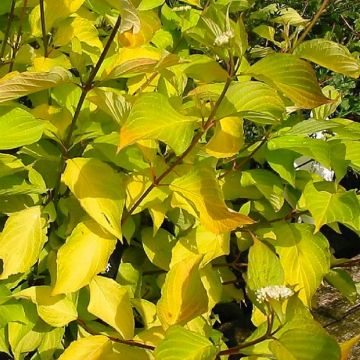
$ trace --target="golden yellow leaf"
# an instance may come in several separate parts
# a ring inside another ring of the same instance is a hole
[[[70,322],[77,319],[77,311],[75,305],[69,296],[61,295],[51,296],[51,286],[36,286],[27,288],[13,295],[16,298],[22,298],[31,300],[36,305],[39,316],[47,323],[55,327],[61,327],[68,324]]]
[[[134,318],[127,289],[118,284],[117,282],[112,279],[100,276],[96,276],[89,285],[90,289],[90,301],[88,307],[88,311],[110,325],[119,332],[124,339],[131,339],[134,334]]]
[[[233,116],[234,117],[226,117],[220,120],[216,128],[213,136],[208,143],[205,148],[205,150],[208,154],[217,158],[223,158],[230,157],[238,153],[244,144],[243,125],[243,121],[241,118]]]
[[[65,293],[73,292],[88,284],[96,274],[105,270],[108,260],[116,245],[116,239],[111,235],[103,231],[95,221],[88,220],[77,225],[69,237],[64,245],[60,247],[57,256],[57,276],[54,288],[52,292],[53,295]]]
[[[180,262],[173,266],[167,274],[162,288],[161,297],[157,304],[158,317],[165,328],[177,324],[184,324],[197,316],[207,312],[208,308],[208,296],[201,280],[199,269],[199,265],[203,256],[193,256],[192,258],[188,258],[184,261]]]
[[[253,219],[229,209],[226,205],[221,192],[219,184],[215,178],[215,173],[209,168],[200,167],[191,171],[187,174],[173,181],[170,185],[170,189],[175,192],[179,193],[191,203],[198,213],[202,225],[215,234],[231,231],[237,228],[245,225],[254,223]]]
[[[122,176],[114,171],[109,165],[97,159],[81,158],[75,158],[67,161],[67,165],[62,178],[64,182],[79,201],[81,205],[87,213],[105,229],[122,241],[122,234],[120,225],[124,204],[123,181]]]

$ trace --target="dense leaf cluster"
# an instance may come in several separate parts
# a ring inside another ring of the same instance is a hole
[[[343,268],[348,260],[335,258],[328,241],[320,231],[325,224],[338,232],[340,224],[360,234],[360,199],[355,190],[347,190],[339,184],[349,169],[360,171],[360,124],[338,116],[342,93],[336,75],[358,80],[360,73],[359,54],[328,38],[310,36],[322,10],[312,20],[291,7],[251,0],[235,0],[166,2],[162,0],[7,0],[0,3],[1,46],[0,51],[0,351],[9,358],[38,360],[193,359],[213,360],[234,355],[246,359],[344,360],[356,340],[340,345],[312,318],[313,295],[323,280],[329,282],[352,303],[358,298],[355,284]],[[229,347],[214,307],[230,302],[249,307],[253,332],[234,347]],[[319,83],[323,71],[332,76],[332,85]]]

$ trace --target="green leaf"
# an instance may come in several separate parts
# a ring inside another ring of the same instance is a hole
[[[311,66],[307,62],[297,58],[298,57],[288,54],[273,54],[267,56],[253,65],[248,72],[258,79],[266,82],[273,86],[285,94],[288,98],[292,100],[297,107],[307,109],[313,108],[331,101],[324,96],[318,84],[315,73]]]
[[[157,360],[201,360],[214,360],[216,357],[217,349],[213,343],[203,336],[179,326],[172,326],[167,331],[165,337],[156,348],[154,355]]]
[[[120,130],[120,135],[119,150],[127,146],[141,140],[150,139],[160,140],[167,144],[179,155],[187,149],[193,137],[196,119],[191,116],[186,116],[176,111],[170,104],[165,96],[159,93],[142,94],[135,102],[127,120]]]
[[[0,279],[7,279],[10,275],[27,272],[37,261],[41,250],[47,239],[45,232],[45,220],[43,219],[40,206],[35,206],[23,210],[10,215],[0,236],[0,257],[3,263],[3,270],[0,276]]]
[[[280,210],[284,204],[284,187],[280,178],[275,174],[270,171],[262,169],[253,169],[253,170],[242,171],[241,185],[245,187],[251,186],[255,186],[260,192],[270,203],[276,212]]]
[[[112,344],[109,338],[105,336],[101,335],[97,335],[78,339],[78,340],[72,342],[70,345],[59,358],[59,360],[96,360],[111,359],[115,360],[115,357],[110,357],[113,355]]]
[[[330,267],[330,256],[329,245],[325,237],[320,233],[313,235],[313,226],[306,224],[298,224],[280,223],[273,227],[276,236],[276,240],[272,242],[279,256],[285,276],[285,283],[296,288],[299,292],[299,297],[307,306],[311,306],[311,299],[323,278],[329,271]]]
[[[298,154],[292,151],[284,149],[278,149],[280,150],[268,151],[266,153],[266,159],[271,168],[279,174],[281,178],[285,180],[295,188],[295,173],[294,162],[298,155]]]
[[[157,311],[159,319],[165,328],[177,324],[184,324],[194,318],[204,313],[208,310],[208,296],[200,277],[199,266],[203,256],[194,256],[186,261],[175,264],[166,275],[165,281],[161,291],[161,297],[157,304]]]
[[[299,201],[299,203],[309,210],[315,221],[315,232],[319,231],[324,224],[330,224],[335,222],[339,222],[358,230],[360,229],[360,204],[354,191],[349,191],[345,192],[341,191],[337,192],[330,192],[326,182],[321,182],[315,183],[309,182],[306,186]]]
[[[91,102],[95,104],[103,111],[109,115],[119,124],[123,124],[127,117],[130,110],[130,106],[126,101],[124,97],[116,93],[105,88],[95,88],[90,91],[88,98]]]
[[[342,269],[331,269],[329,273],[325,277],[326,281],[339,290],[341,294],[347,298],[351,303],[355,303],[358,295],[356,288],[355,283],[352,278],[348,272]]]
[[[140,31],[140,19],[137,11],[135,7],[132,2],[133,1],[127,0],[106,0],[111,6],[119,11],[121,15],[121,20],[120,33],[130,30],[135,34]]]
[[[290,136],[284,136],[278,137],[271,139],[268,143],[268,150],[288,149],[301,154],[309,157],[317,161],[329,169],[331,166],[331,149],[328,142],[321,139],[315,139],[306,137],[298,136]]]
[[[274,355],[275,355],[277,360],[301,360],[320,359],[339,360],[340,356],[340,348],[335,339],[331,337],[324,331],[320,327],[317,332],[312,328],[310,329],[303,328],[299,329],[291,329],[281,334],[278,340],[273,340],[269,345],[269,347]]]
[[[247,281],[247,285],[254,291],[267,286],[276,285],[283,285],[284,281],[284,271],[279,259],[273,250],[267,245],[253,236],[253,245],[250,247],[248,260]]]
[[[172,250],[176,242],[176,238],[164,229],[160,228],[155,235],[152,228],[144,228],[141,233],[141,237],[144,250],[146,254],[152,263],[160,268],[165,270],[169,270],[169,266],[171,259]]]
[[[54,356],[54,353],[58,351],[63,349],[62,342],[62,337],[63,339],[65,329],[63,328],[54,328],[45,333],[44,337],[43,337],[42,341],[37,350],[39,354],[41,360],[53,360]]]
[[[39,316],[48,324],[55,327],[62,327],[72,321],[77,319],[77,313],[75,305],[69,296],[62,295],[52,296],[50,291],[52,291],[50,286],[32,286],[14,294],[13,297],[18,298],[29,299],[36,305]]]
[[[1,80],[0,85],[0,103],[3,102],[16,99],[33,93],[52,88],[61,84],[70,82],[71,78],[71,74],[62,68],[57,67],[48,72],[25,72],[13,75]]]
[[[78,224],[68,238],[65,244],[61,246],[57,254],[57,272],[56,281],[52,293],[53,295],[65,293],[73,292],[89,284],[93,277],[100,272],[105,270],[108,260],[116,245],[116,239],[108,233],[106,233],[99,227],[95,221],[91,220],[87,220]]]
[[[67,165],[62,177],[64,182],[79,201],[84,210],[100,225],[120,240],[122,240],[122,234],[120,225],[124,204],[123,177],[117,173],[108,165],[96,159],[76,158],[66,161]]]
[[[360,63],[349,51],[345,46],[326,39],[312,39],[302,43],[294,49],[294,54],[302,58],[313,62],[333,71],[352,77],[356,79],[360,76]]]
[[[236,83],[230,86],[225,96],[216,113],[216,118],[220,119],[226,117],[238,114],[239,115],[255,122],[272,124],[280,121],[285,111],[285,106],[282,100],[275,90],[268,85],[257,81],[245,81],[247,82]],[[221,90],[220,86],[208,85],[204,85],[204,87],[198,87],[193,92],[194,94],[201,94],[202,89],[220,94]]]
[[[45,123],[37,119],[27,111],[22,109],[23,108],[0,107],[0,132],[2,135],[0,139],[0,149],[3,150],[14,149],[21,146],[31,144],[39,140],[42,136]]]
[[[201,224],[212,232],[216,234],[230,231],[242,226],[253,223],[253,220],[246,216],[229,209],[226,205],[221,192],[219,184],[215,178],[215,175],[211,168],[199,167],[192,170],[185,175],[174,180],[170,185],[171,190],[182,195],[186,200],[192,203],[199,215]]]
[[[112,279],[100,276],[96,276],[89,284],[90,290],[90,301],[88,307],[88,311],[111,326],[119,332],[124,339],[131,339],[134,335],[134,318],[127,289],[116,282]]]

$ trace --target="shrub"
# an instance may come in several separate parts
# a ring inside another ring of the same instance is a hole
[[[0,350],[15,359],[217,359],[240,353],[248,359],[341,359],[341,346],[311,317],[312,297],[323,280],[333,285],[351,302],[357,297],[355,285],[343,267],[347,260],[335,258],[321,228],[326,224],[336,231],[340,223],[358,234],[360,230],[360,199],[354,190],[347,191],[339,183],[349,168],[360,170],[360,124],[334,115],[342,97],[335,87],[320,87],[313,65],[355,79],[359,78],[360,60],[342,45],[325,38],[306,39],[328,1],[310,22],[292,8],[273,5],[255,9],[253,0],[205,2],[189,0],[180,3],[161,0],[89,0],[25,1],[5,0],[0,5],[2,37],[0,95],[0,258],[3,262],[0,277]],[[228,347],[214,309],[216,304],[234,302],[248,307],[255,330],[233,347]],[[343,346],[343,359],[350,344]]]

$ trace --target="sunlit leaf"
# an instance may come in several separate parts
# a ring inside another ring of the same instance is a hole
[[[45,221],[42,215],[40,206],[35,206],[23,210],[10,215],[6,222],[3,230],[0,236],[0,260],[2,258],[3,268],[0,279],[7,279],[10,275],[27,272],[37,261],[41,250],[44,244],[47,240],[45,233]]]
[[[312,39],[302,43],[294,49],[294,54],[302,58],[313,62],[331,70],[357,79],[360,75],[360,62],[353,56],[352,56],[348,49],[344,46],[326,39]]]
[[[89,312],[93,314],[113,327],[120,333],[123,338],[128,339],[132,338],[134,334],[134,320],[128,292],[126,288],[121,286],[112,279],[100,276],[96,276],[89,284],[90,290],[90,301],[88,307]]]
[[[120,137],[119,150],[140,140],[151,139],[160,140],[166,143],[174,150],[176,154],[181,154],[189,145],[192,140],[196,118],[184,115],[175,110],[170,104],[165,96],[157,93],[144,94],[137,99],[131,110],[128,118],[120,131]],[[159,107],[162,110],[159,112]]]
[[[205,289],[201,281],[199,270],[199,266],[202,256],[194,256],[174,265],[167,274],[164,284],[162,288],[161,297],[157,304],[157,310],[159,318],[165,328],[177,324],[184,324],[197,316],[206,312],[208,308],[208,297]]]
[[[170,189],[180,194],[188,200],[194,207],[199,214],[200,222],[209,230],[214,233],[220,233],[230,231],[242,226],[253,223],[253,221],[248,217],[234,211],[228,208],[225,203],[218,183],[212,170],[208,168],[200,167],[173,181],[170,185]]]
[[[324,96],[317,81],[315,73],[311,66],[307,62],[297,58],[298,57],[288,54],[274,54],[268,56],[254,64],[249,70],[249,73],[254,75],[258,79],[264,81],[278,89],[294,102],[295,105],[301,108],[310,109],[331,101]]]
[[[212,342],[203,336],[179,326],[172,326],[167,331],[164,340],[157,346],[155,353],[155,358],[159,360],[181,360],[185,359],[194,360],[199,359],[214,360],[216,357],[217,349]]]
[[[273,243],[275,249],[279,256],[282,267],[284,269],[285,283],[295,287],[299,292],[299,297],[306,305],[310,306],[312,297],[323,278],[329,272],[330,264],[330,256],[329,245],[325,237],[320,233],[313,235],[313,226],[306,224],[292,224],[282,223],[274,225],[274,231],[276,235],[276,239]]]
[[[332,192],[327,188],[321,185],[328,185],[325,183],[308,183],[303,192],[300,203],[303,203],[310,212],[314,219],[315,223],[315,231],[319,231],[323,225],[335,222],[340,222],[356,229],[360,229],[360,205],[355,193],[353,191],[341,192]]]
[[[123,180],[122,176],[114,171],[109,165],[96,159],[76,158],[68,160],[62,179],[79,201],[81,205],[90,216],[108,231],[122,241],[122,234],[120,224],[124,203]]]
[[[243,132],[243,123],[241,118],[235,117],[225,117],[220,120],[218,125],[213,136],[208,143],[205,148],[206,152],[212,156],[219,158],[223,158],[230,157],[234,155],[239,152],[244,143]]]
[[[47,323],[55,327],[61,327],[68,324],[70,322],[77,319],[77,313],[75,305],[69,296],[61,295],[52,296],[50,291],[52,291],[50,286],[34,286],[23,290],[14,294],[14,297],[19,298],[29,299],[36,305],[39,316]]]
[[[116,239],[111,235],[102,231],[100,227],[92,220],[88,220],[77,225],[69,237],[64,245],[60,247],[57,256],[57,275],[56,280],[52,294],[57,294],[73,292],[90,283],[93,277],[100,272],[105,270],[108,260],[116,245]],[[71,271],[67,270],[71,267]]]
[[[13,149],[25,145],[31,144],[39,140],[43,133],[45,124],[41,121],[37,120],[32,114],[27,111],[20,108],[0,107],[0,132],[2,135],[0,139],[0,149],[3,150]]]
[[[274,285],[283,285],[284,281],[284,272],[279,259],[273,250],[266,244],[254,237],[253,239],[254,243],[250,248],[249,255],[247,277],[247,285],[254,291],[267,286]]]
[[[111,359],[110,355],[111,356],[113,353],[111,340],[105,336],[101,335],[97,335],[78,339],[78,340],[72,342],[70,345],[59,358],[59,360],[81,360],[85,359],[90,360],[103,360],[104,358]]]
[[[59,67],[53,69],[49,72],[23,72],[1,80],[0,83],[0,103],[3,102],[19,98],[39,91],[48,89],[64,83],[70,82],[71,78],[70,73]]]

